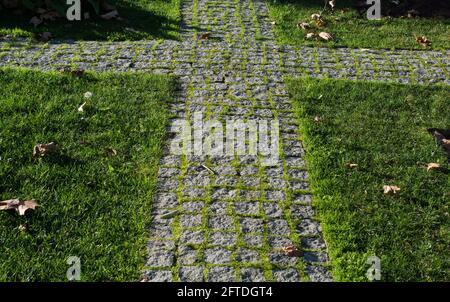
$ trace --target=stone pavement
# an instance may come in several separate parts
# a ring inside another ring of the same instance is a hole
[[[216,156],[174,155],[167,149],[159,171],[158,190],[154,202],[146,266],[144,276],[149,281],[331,281],[329,261],[319,222],[315,217],[303,149],[299,139],[298,126],[283,80],[283,76],[304,76],[389,81],[404,83],[432,84],[437,83],[450,84],[450,51],[429,51],[338,49],[280,46],[276,44],[264,0],[184,0],[182,6],[183,21],[182,28],[183,41],[153,41],[116,43],[81,42],[38,45],[19,42],[0,42],[0,66],[17,66],[53,70],[69,65],[88,70],[105,71],[140,71],[169,74],[177,77],[179,84],[176,100],[169,106],[174,116],[169,131],[167,146],[175,139],[175,124],[182,119],[191,121],[194,113],[201,112],[206,117],[221,121],[241,119],[246,121],[274,119],[280,122],[280,163],[275,166],[265,166],[261,156]],[[299,250],[299,255],[292,257],[285,255],[281,248],[294,244]],[[197,39],[197,33],[210,32],[210,39]]]

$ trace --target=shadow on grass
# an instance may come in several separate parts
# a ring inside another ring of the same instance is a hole
[[[57,40],[114,41],[151,39],[162,39],[179,40],[178,34],[180,22],[179,17],[169,17],[170,13],[158,11],[154,12],[149,9],[143,8],[125,1],[118,4],[117,8],[123,20],[104,20],[97,16],[87,20],[79,21],[68,21],[64,18],[49,22],[45,22],[36,28],[28,22],[35,14],[31,13],[27,13],[20,15],[14,15],[11,10],[0,10],[0,36],[5,35],[28,37],[32,37],[39,33],[48,31],[52,33]],[[92,11],[89,16],[95,16]]]

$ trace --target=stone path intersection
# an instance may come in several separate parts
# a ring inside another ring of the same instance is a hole
[[[174,116],[169,131],[167,147],[174,138],[174,124],[180,120],[191,120],[195,112],[202,112],[205,117],[225,121],[231,119],[255,120],[278,119],[280,124],[280,163],[275,166],[264,166],[260,156],[180,156],[171,154],[168,149],[161,161],[157,193],[154,201],[147,260],[144,279],[152,281],[331,281],[327,251],[319,223],[315,218],[302,145],[299,140],[298,126],[283,80],[284,75],[391,81],[403,83],[433,84],[437,83],[450,84],[450,51],[429,51],[425,52],[352,49],[337,49],[279,46],[275,42],[264,0],[184,0],[182,6],[183,21],[182,28],[183,41],[155,41],[112,43],[84,42],[37,45],[24,42],[0,42],[0,66],[17,66],[53,70],[68,66],[97,71],[143,71],[175,75],[180,87],[175,102],[169,105]],[[301,253],[295,257],[287,256],[281,248],[294,244]],[[210,32],[210,39],[197,39],[197,32]]]

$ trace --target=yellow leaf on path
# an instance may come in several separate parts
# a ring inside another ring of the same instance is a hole
[[[296,246],[292,245],[289,245],[282,247],[282,250],[286,255],[291,256],[299,256],[300,254],[300,252]]]
[[[427,166],[427,171],[434,170],[439,170],[441,167],[441,165],[437,163],[429,163]]]
[[[29,209],[35,210],[35,208],[39,205],[33,200],[20,201],[19,199],[12,199],[10,200],[0,201],[0,210],[7,210],[14,209],[21,216],[25,215],[26,211]]]
[[[395,194],[399,191],[401,190],[398,186],[392,185],[385,185],[383,186],[384,194],[392,195]]]
[[[318,34],[320,38],[326,41],[328,41],[333,40],[333,36],[329,33],[325,32],[321,32]]]

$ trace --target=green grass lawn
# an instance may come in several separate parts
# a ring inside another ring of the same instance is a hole
[[[301,130],[307,152],[307,160],[314,192],[316,197],[315,201],[331,255],[334,275],[337,280],[367,281],[365,274],[370,265],[366,265],[367,256],[376,255],[381,259],[382,281],[450,280],[450,218],[449,214],[450,200],[450,174],[446,154],[427,131],[427,127],[450,128],[450,102],[448,98],[450,91],[449,86],[415,86],[367,82],[354,82],[339,80],[288,79],[288,86],[300,118]],[[402,190],[392,197],[383,193],[383,185],[396,185]],[[447,170],[426,172],[427,163],[438,162]],[[358,166],[349,168],[350,162]]]
[[[179,35],[178,31],[181,18],[180,11],[180,4],[181,0],[118,0],[117,8],[124,21],[110,20],[104,20],[96,16],[90,20],[70,22],[65,19],[42,24],[35,28],[28,22],[33,15],[17,16],[13,15],[10,10],[6,10],[0,11],[0,36],[5,35],[17,36],[32,38],[37,33],[49,31],[58,39],[95,40],[121,41],[126,40],[159,39],[179,39]]]
[[[338,0],[335,12],[331,14],[329,10],[322,15],[327,23],[326,27],[316,28],[310,17],[314,13],[320,13],[325,2],[317,0],[268,0],[271,18],[276,21],[275,30],[281,44],[362,48],[380,48],[425,49],[416,42],[414,35],[420,36],[425,35],[432,43],[431,49],[450,49],[450,21],[441,19],[428,19],[420,18],[416,19],[386,18],[379,20],[368,20],[365,15],[361,16],[351,5],[353,1],[347,0]],[[332,33],[337,38],[333,41],[313,41],[305,39],[307,31],[299,29],[295,25],[300,21],[311,22],[313,31],[319,32],[323,31]]]
[[[55,73],[44,73],[33,71],[0,69],[0,200],[19,198],[23,200],[34,199],[41,205],[35,211],[29,210],[24,217],[13,211],[0,211],[0,281],[66,280],[67,260],[68,256],[78,256],[81,260],[82,280],[138,280],[140,270],[144,264],[145,250],[152,198],[156,183],[157,166],[162,150],[162,143],[169,115],[166,104],[172,97],[172,80],[164,76],[141,74],[88,74],[81,78]],[[59,153],[34,160],[32,154],[34,144],[57,141],[60,147]],[[94,94],[82,113],[77,110],[85,100],[84,93],[88,91]],[[117,150],[116,156],[107,155],[108,147]]]

